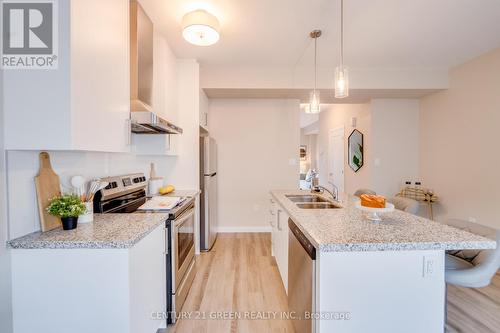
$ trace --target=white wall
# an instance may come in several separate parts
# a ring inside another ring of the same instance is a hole
[[[265,217],[269,208],[269,190],[274,189],[291,189],[298,188],[299,180],[299,142],[300,138],[299,117],[299,100],[247,100],[215,99],[210,102],[209,116],[210,134],[217,140],[218,148],[218,202],[219,226],[224,231],[264,231],[270,229]],[[290,166],[291,158],[295,163]]]
[[[500,217],[498,207],[500,176],[498,169],[500,162],[498,147],[500,140],[500,48],[454,68],[450,73],[450,89],[424,98],[421,102],[421,130],[420,134],[421,152],[421,171],[424,184],[434,189],[440,200],[435,210],[436,219],[443,220],[447,218],[476,219],[478,223],[500,228]]]
[[[415,181],[419,179],[419,100],[395,99],[375,99],[371,101],[372,137],[371,153],[372,173],[372,185],[374,190],[378,193],[389,197],[393,196],[399,192],[405,180]]]
[[[371,113],[369,104],[335,104],[329,106],[320,113],[318,143],[320,184],[329,188],[328,179],[328,167],[329,131],[344,126],[345,140],[344,159],[345,163],[344,168],[344,188],[346,193],[352,194],[359,188],[371,188],[371,162],[370,158],[371,154],[372,139],[371,134]],[[351,125],[351,117],[357,117],[357,128],[364,136],[364,149],[365,155],[363,167],[355,173],[347,164],[348,158],[347,139],[353,129]]]
[[[0,71],[0,332],[4,333],[8,333],[12,331],[11,286],[11,270],[10,257],[6,247],[6,242],[8,238],[8,229],[6,209],[6,193],[5,170],[4,132],[3,103],[3,71]]]
[[[370,103],[362,104],[333,104],[327,107],[320,113],[318,145],[319,159],[320,183],[328,187],[328,139],[330,130],[344,126],[345,140],[344,159],[345,163],[344,172],[345,192],[352,195],[357,189],[364,188],[373,189],[378,193],[388,197],[393,196],[400,191],[403,180],[409,179],[413,181],[419,178],[419,101],[403,99],[374,99]],[[351,123],[352,116],[357,118],[356,129],[363,133],[364,149],[364,164],[356,173],[348,166],[348,137],[353,130]]]
[[[79,174],[87,178],[110,176],[134,172],[143,172],[149,176],[149,163],[154,161],[157,165],[157,170],[160,175],[166,177],[172,173],[172,157],[152,156],[137,156],[132,154],[85,152],[71,152],[49,151],[53,168],[60,178],[63,191],[71,191],[70,177]],[[8,151],[8,177],[9,195],[8,199],[9,211],[9,238],[15,238],[40,229],[36,200],[34,178],[37,174],[39,165],[38,158],[39,151]]]

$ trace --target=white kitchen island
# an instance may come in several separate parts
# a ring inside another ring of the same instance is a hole
[[[497,246],[494,241],[457,229],[400,211],[382,214],[382,222],[373,222],[364,218],[362,212],[355,208],[353,202],[344,203],[342,208],[328,209],[301,209],[286,196],[311,194],[305,191],[275,190],[271,192],[271,216],[278,216],[279,231],[273,232],[273,248],[285,286],[289,285],[287,279],[291,278],[283,271],[287,269],[288,259],[281,254],[288,254],[288,249],[282,249],[289,244],[283,241],[284,221],[290,218],[316,249],[315,277],[313,303],[313,332],[335,332],[350,333],[367,332],[410,332],[421,333],[444,332],[445,289],[444,270],[445,250],[464,249],[488,249]]]

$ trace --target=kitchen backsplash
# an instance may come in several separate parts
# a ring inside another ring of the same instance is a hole
[[[149,169],[151,161],[156,163],[157,174],[165,179],[165,183],[175,183],[175,179],[169,179],[176,162],[176,157],[170,156],[145,156],[123,153],[77,152],[49,151],[53,168],[60,178],[63,192],[68,192],[72,190],[69,179],[75,175],[83,175],[86,179],[137,172],[143,172],[149,178]],[[32,232],[40,230],[34,178],[38,174],[39,164],[39,151],[8,151],[7,156],[7,179],[8,193],[9,239],[19,237]]]

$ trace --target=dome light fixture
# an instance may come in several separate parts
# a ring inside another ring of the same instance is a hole
[[[220,27],[218,19],[213,15],[204,10],[199,9],[185,14],[182,20],[183,36],[185,40],[192,44],[199,46],[207,46],[215,44],[220,39],[219,30]]]

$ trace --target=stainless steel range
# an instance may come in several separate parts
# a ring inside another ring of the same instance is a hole
[[[173,208],[167,211],[160,211],[168,214],[165,224],[165,235],[166,249],[165,253],[166,267],[166,301],[167,323],[175,323],[176,313],[180,311],[193,281],[195,275],[194,234],[195,224],[195,197],[185,197]],[[99,213],[138,213],[142,211],[137,209],[144,204],[148,199],[146,192],[147,181],[145,175],[140,173],[119,176],[102,178],[101,180],[110,183],[107,187],[97,193],[94,198],[94,212]]]

